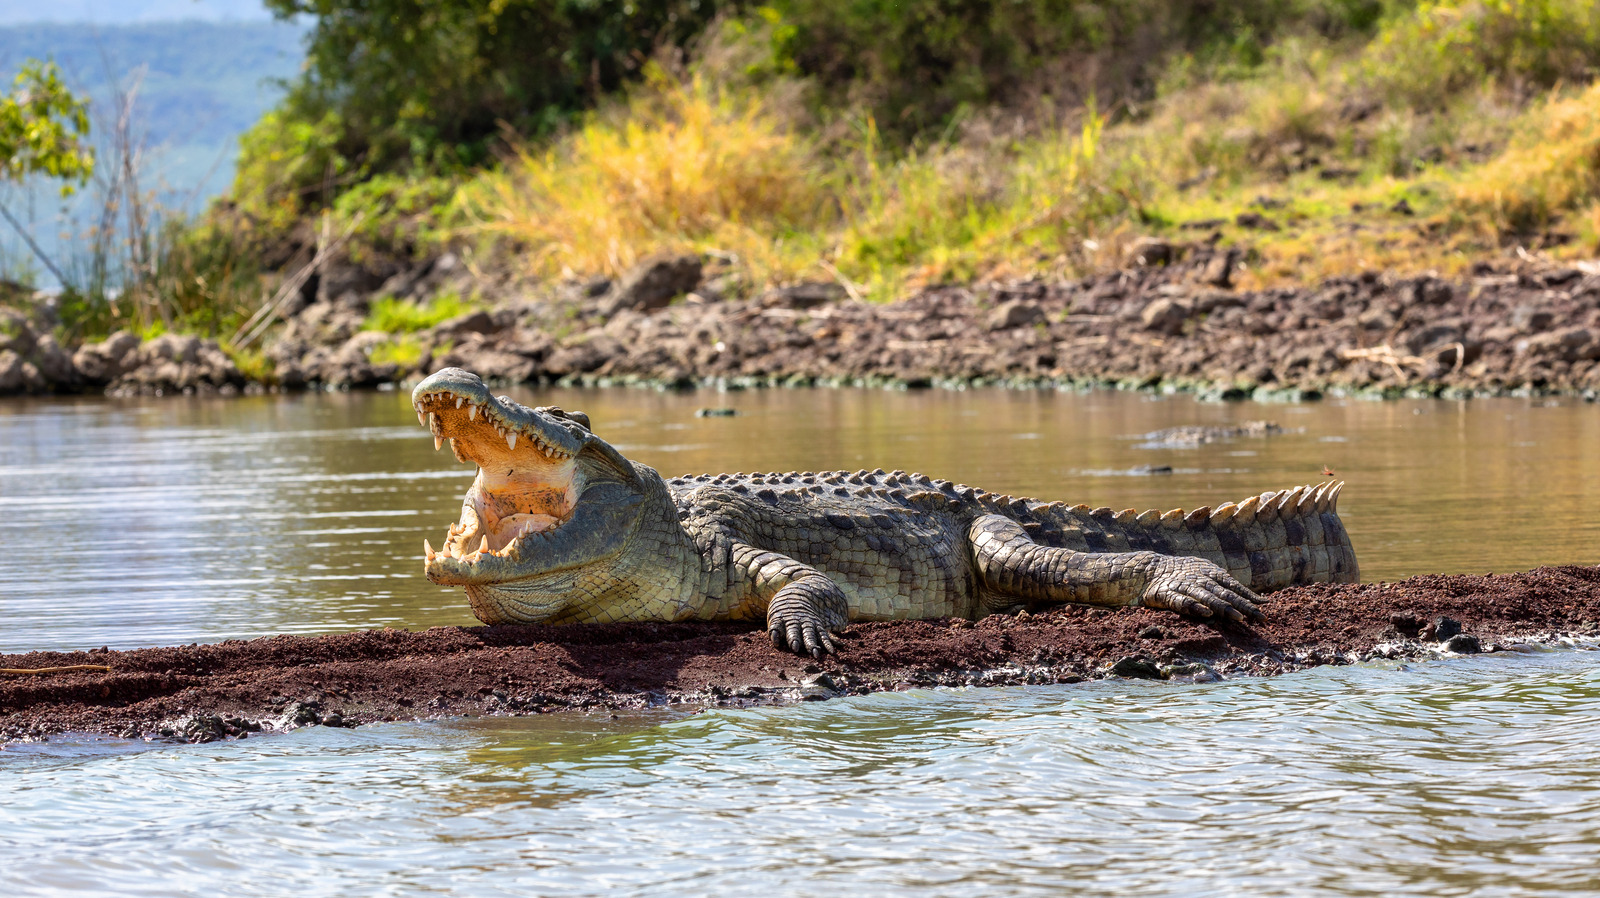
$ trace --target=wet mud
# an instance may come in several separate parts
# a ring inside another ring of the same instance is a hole
[[[41,652],[0,656],[6,671],[90,665],[109,667],[40,674],[0,673],[0,744],[78,732],[189,743],[241,738],[309,725],[356,726],[373,722],[469,715],[513,715],[671,705],[730,706],[782,703],[912,688],[1068,683],[1113,677],[1198,681],[1269,675],[1320,665],[1528,649],[1531,643],[1600,636],[1600,568],[1569,566],[1502,575],[1428,575],[1393,583],[1308,586],[1272,594],[1266,623],[1252,627],[1214,626],[1147,609],[1103,610],[1069,606],[970,621],[954,619],[854,624],[844,633],[839,654],[819,662],[778,652],[761,631],[745,625],[696,623],[436,628],[421,632],[382,630],[313,637],[287,636],[127,651]]]

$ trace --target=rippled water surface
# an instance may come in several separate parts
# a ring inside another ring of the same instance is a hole
[[[87,739],[0,747],[0,894],[467,895],[619,894],[812,895],[832,887],[860,894],[1600,894],[1600,655],[1571,651],[1327,669],[1270,679],[1186,686],[1123,681],[1022,689],[910,692],[763,710],[613,718],[574,715],[312,729],[230,743],[177,747]],[[1320,479],[1325,465],[1350,482],[1341,504],[1367,579],[1600,560],[1600,407],[1535,400],[1227,405],[1118,393],[771,391],[732,394],[570,390],[515,393],[520,400],[584,409],[603,437],[664,473],[876,467],[914,469],[1009,493],[1121,507],[1192,507]],[[421,579],[420,543],[453,521],[472,471],[433,449],[401,393],[233,399],[29,401],[0,404],[0,651],[126,647],[297,632],[471,623],[460,596]],[[1188,449],[1151,446],[1140,436],[1163,427],[1274,419],[1291,432]],[[697,407],[736,407],[733,418],[696,418]]]
[[[1239,894],[1542,895],[1600,890],[1600,773],[1593,736],[1600,731],[1600,669],[1589,651],[1485,656],[1399,668],[1328,668],[1266,680],[1189,686],[1107,681],[1068,687],[891,693],[787,708],[615,719],[564,716],[368,726],[354,731],[314,728],[241,742],[128,751],[121,743],[11,746],[0,752],[0,886],[6,894],[487,895],[873,895]]]

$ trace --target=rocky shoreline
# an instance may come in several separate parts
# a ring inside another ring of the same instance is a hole
[[[445,628],[417,632],[383,630],[315,637],[277,636],[252,640],[126,651],[45,652],[0,656],[0,682],[0,744],[74,733],[200,743],[315,725],[336,726],[469,715],[522,715],[572,710],[600,711],[655,706],[749,706],[916,688],[1068,683],[1116,677],[1195,682],[1277,674],[1320,665],[1427,658],[1483,652],[1532,651],[1538,642],[1600,647],[1600,568],[1571,566],[1504,575],[1428,575],[1393,583],[1309,586],[1271,595],[1266,623],[1250,628],[1216,628],[1147,609],[1116,611],[1071,607],[981,619],[862,623],[847,628],[838,654],[818,663],[776,651],[762,632],[743,625],[701,623]],[[18,674],[13,670],[79,666],[92,668],[45,674]]]
[[[1111,387],[1197,392],[1217,398],[1370,396],[1600,395],[1600,265],[1561,268],[1534,262],[1477,265],[1468,278],[1394,277],[1369,271],[1310,287],[1236,291],[1232,286],[1242,253],[1207,242],[1178,245],[1147,239],[1134,244],[1123,270],[1070,281],[932,287],[894,304],[871,304],[851,298],[852,284],[804,283],[737,300],[736,272],[719,260],[680,255],[648,259],[616,282],[596,278],[550,286],[476,276],[450,254],[418,265],[371,270],[350,264],[322,273],[281,310],[286,323],[264,349],[275,370],[269,382],[251,382],[214,340],[168,334],[142,343],[128,332],[68,350],[49,334],[53,323],[0,308],[0,394],[106,391],[117,395],[372,387],[411,380],[451,364],[503,383],[745,387],[785,385]],[[444,292],[495,298],[451,320],[405,336],[364,329],[374,298],[426,299]],[[384,363],[381,348],[403,341],[416,361]]]

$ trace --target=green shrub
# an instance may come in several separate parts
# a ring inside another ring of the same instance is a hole
[[[1562,81],[1588,81],[1600,73],[1600,7],[1591,0],[1446,0],[1425,3],[1390,18],[1366,54],[1364,78],[1392,102],[1423,109],[1442,109],[1456,94],[1491,81],[1516,86],[1548,88]]]
[[[381,297],[372,303],[364,326],[365,330],[398,334],[411,333],[429,328],[462,314],[470,309],[471,305],[464,301],[458,293],[440,293],[428,301],[403,300],[392,297]]]

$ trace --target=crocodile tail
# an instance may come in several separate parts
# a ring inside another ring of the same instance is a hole
[[[1201,557],[1216,563],[1258,592],[1317,582],[1358,583],[1359,569],[1351,542],[1336,507],[1344,482],[1327,482],[1258,495],[1210,508],[1114,512],[1108,508],[1054,506],[1052,515],[1042,507],[1034,510],[1045,530],[1060,530],[1056,533],[1037,533],[1039,540],[1086,551],[1117,552],[1148,550],[1164,554]]]

